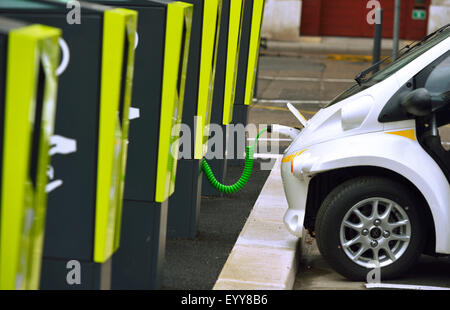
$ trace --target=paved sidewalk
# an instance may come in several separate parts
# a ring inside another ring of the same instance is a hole
[[[215,290],[254,290],[258,289],[275,290],[289,290],[293,288],[297,267],[297,257],[298,239],[288,232],[283,223],[283,217],[288,205],[283,190],[280,170],[281,156],[279,156],[269,176],[237,241],[214,287]]]
[[[294,42],[278,41],[266,40],[268,41],[263,42],[262,53],[266,55],[291,56],[300,56],[304,54],[324,54],[333,55],[337,54],[348,55],[364,55],[371,56],[373,52],[373,38],[332,37],[300,37],[299,41]],[[382,39],[382,55],[387,56],[392,55],[393,39]],[[400,40],[399,47],[401,48],[412,41]]]

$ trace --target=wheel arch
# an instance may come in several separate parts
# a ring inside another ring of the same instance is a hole
[[[436,240],[436,230],[431,209],[426,199],[419,189],[407,178],[396,172],[386,168],[375,166],[353,166],[351,167],[346,167],[325,171],[314,175],[310,181],[307,195],[305,212],[304,227],[308,230],[310,234],[314,236],[315,232],[315,221],[318,211],[324,200],[331,191],[344,182],[359,177],[384,177],[407,186],[416,196],[421,202],[423,215],[426,219],[426,225],[428,229],[427,245],[424,253],[432,255],[435,254]]]

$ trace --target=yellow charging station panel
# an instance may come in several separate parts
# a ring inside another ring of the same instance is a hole
[[[189,51],[193,12],[193,5],[181,2],[169,3],[167,12],[164,60],[164,66],[162,92],[159,139],[158,160],[155,200],[157,202],[164,202],[174,192],[179,143],[180,126],[182,119],[183,108]]]
[[[202,159],[207,150],[207,146],[209,137],[209,124],[211,116],[211,112],[213,97],[215,72],[219,39],[222,4],[222,0],[205,0],[203,11],[202,41],[201,52],[199,87],[197,117],[195,129],[195,144],[194,159]]]
[[[104,12],[100,100],[100,113],[97,182],[95,222],[94,261],[100,263],[105,262],[119,246],[121,216],[126,162],[129,122],[128,114],[131,102],[131,93],[134,65],[134,51],[137,20],[137,12],[132,10],[118,8],[110,10]]]
[[[253,102],[253,97],[255,86],[257,74],[258,62],[260,45],[261,35],[262,20],[264,12],[264,8],[265,0],[253,0],[253,7],[250,39],[248,61],[248,65],[246,81],[245,101],[244,101],[246,105],[251,105]]]
[[[240,43],[242,30],[244,7],[245,0],[230,0],[230,12],[229,21],[227,55],[224,96],[223,117],[222,125],[228,125],[232,121],[233,109],[235,98],[238,69]]]
[[[38,25],[31,25],[10,30],[7,41],[5,93],[4,102],[4,129],[2,151],[2,161],[0,257],[0,289],[37,289],[39,285],[44,229],[45,224],[47,171],[49,156],[50,137],[53,133],[54,119],[56,108],[57,79],[55,74],[59,61],[59,51],[58,40],[61,34],[59,29]]]

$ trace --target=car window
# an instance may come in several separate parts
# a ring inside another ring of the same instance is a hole
[[[432,64],[428,70],[428,75],[425,79],[424,86],[431,94],[435,95],[439,95],[450,91],[450,52],[448,52],[440,59],[436,63]],[[440,113],[438,115],[438,123],[440,123],[439,134],[443,146],[448,152],[450,149],[450,117],[448,117],[449,109],[445,109]],[[442,115],[443,112],[446,115]]]
[[[420,72],[414,77],[414,89],[425,88],[434,96],[444,96],[450,99],[450,50]],[[441,107],[437,112],[437,120],[439,126],[448,124],[450,121],[450,103]]]
[[[442,60],[439,64],[432,66],[431,71],[427,79],[426,79],[424,87],[431,93],[435,94],[439,94],[444,93],[450,91],[450,53],[447,53],[446,57]]]
[[[440,134],[442,144],[445,150],[450,151],[450,127],[446,126],[441,126],[439,129],[439,136]]]

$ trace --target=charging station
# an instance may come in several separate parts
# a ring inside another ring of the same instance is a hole
[[[225,95],[227,91],[220,76],[224,76],[223,69],[225,59],[230,59],[223,49],[218,49],[217,56],[218,60],[211,86],[212,93],[211,97],[216,101],[209,106],[211,110],[207,110],[207,125],[211,119],[223,125],[234,124],[241,124],[245,127],[247,123],[248,106],[253,103],[253,95],[255,87],[262,21],[265,0],[247,0],[241,3],[243,10],[241,18],[241,32],[238,47],[239,53],[237,63],[237,73],[235,89],[235,93],[230,96],[234,98],[234,104],[230,103]],[[202,184],[203,174],[201,170],[201,158],[206,154],[210,132],[198,130],[205,124],[197,122],[193,124],[192,115],[201,116],[201,112],[197,114],[192,109],[186,98],[183,122],[196,130],[192,144],[195,148],[193,160],[180,160],[178,173],[184,177],[177,179],[177,191],[171,199],[169,210],[168,235],[172,237],[186,237],[191,238],[195,237],[202,191]],[[236,14],[230,15],[233,8],[233,2],[225,2],[220,15],[219,26],[224,25],[223,19],[229,21],[232,29],[237,20]],[[227,155],[223,161],[215,160],[211,162],[218,179],[222,181],[226,175]],[[229,150],[236,152],[239,148],[237,136],[231,137],[227,128],[224,139],[226,143],[225,153]],[[217,32],[217,46],[224,46],[228,40],[226,33],[228,29]],[[230,159],[231,163],[242,165],[245,160],[242,154],[237,154],[237,159]],[[204,192],[206,196],[217,192],[208,183]],[[233,80],[231,70],[225,72],[226,78]],[[185,179],[193,180],[191,184],[186,184]],[[195,21],[192,32],[196,34],[195,25]],[[192,42],[194,46],[196,42],[193,38]],[[190,83],[188,69],[188,85]],[[214,109],[213,117],[210,111]],[[193,62],[188,66],[194,66]]]
[[[32,1],[14,0],[0,2],[0,15],[15,18],[33,23],[40,23],[61,28],[63,32],[62,57],[65,67],[59,71],[58,104],[55,123],[55,134],[52,138],[50,177],[41,281],[41,289],[106,289],[110,287],[111,256],[119,246],[120,229],[128,134],[128,114],[130,105],[134,60],[134,51],[137,15],[134,11],[91,4],[80,1],[80,23],[69,24],[67,1]],[[72,267],[81,271],[81,281],[68,279]]]
[[[189,147],[189,151],[182,149],[183,154],[188,153],[188,158],[180,158],[177,166],[176,190],[169,200],[167,235],[171,237],[186,237],[191,238],[195,236],[200,204],[202,180],[202,175],[200,167],[201,161],[207,149],[209,123],[211,118],[211,113],[215,74],[216,67],[220,25],[220,19],[222,11],[222,0],[187,0],[186,2],[194,4],[192,29],[187,72],[182,122],[188,126],[191,132],[190,143],[186,143],[183,147]]]
[[[219,182],[223,182],[226,174],[227,126],[232,120],[235,96],[240,43],[243,23],[243,17],[245,0],[224,0],[221,19],[217,60],[211,117],[211,125],[217,126],[216,129],[221,129],[222,136],[215,136],[211,137],[206,157]],[[211,196],[218,196],[222,194],[209,184],[204,175],[202,183],[202,195]],[[216,155],[220,156],[220,158],[208,158]],[[211,127],[211,132],[216,131],[215,134],[220,134]],[[219,146],[223,152],[217,151]],[[221,142],[221,147],[216,144]]]
[[[0,103],[1,107],[0,122],[1,194],[0,211],[0,290],[21,289],[38,289],[40,273],[46,206],[47,167],[49,162],[50,137],[53,133],[56,99],[57,79],[55,74],[59,59],[58,40],[61,34],[59,29],[35,24],[31,25],[12,19],[0,18],[0,73]]]
[[[237,84],[233,112],[232,125],[242,124],[245,128],[247,124],[248,107],[253,103],[257,74],[261,35],[262,22],[264,11],[265,0],[246,0],[244,9],[243,26],[240,49],[238,69]],[[228,159],[228,163],[232,165],[242,165],[244,161],[243,154],[238,154],[239,147],[238,136],[230,137],[236,133],[229,133],[227,145],[228,149],[232,151],[233,157]]]
[[[158,289],[161,285],[162,271],[164,260],[167,223],[168,199],[174,192],[177,161],[176,152],[183,107],[189,46],[191,34],[193,6],[184,2],[165,0],[152,1],[132,0],[115,1],[109,0],[95,1],[107,5],[119,6],[137,11],[139,16],[135,54],[136,65],[134,72],[133,97],[131,106],[129,143],[120,246],[112,260],[112,289]]]
[[[209,149],[211,153],[205,156],[218,182],[223,183],[226,176],[227,165],[243,165],[245,157],[244,158],[245,141],[239,140],[243,137],[236,132],[240,127],[245,128],[247,124],[248,105],[252,104],[255,88],[263,12],[264,8],[264,1],[254,0],[235,1],[229,0],[224,2],[223,16],[219,44],[219,50],[214,93],[214,101],[212,109],[211,124],[221,125],[223,136],[211,138]],[[209,184],[204,174],[202,188],[202,195],[209,196],[219,196],[223,194]],[[217,144],[221,137],[223,146],[223,153],[219,155],[223,158],[208,158],[218,154],[218,150],[212,146]],[[236,29],[239,22],[239,31],[238,38],[234,37]],[[235,48],[237,39],[237,51]],[[231,65],[236,65],[232,69]],[[240,12],[237,12],[239,6]]]

